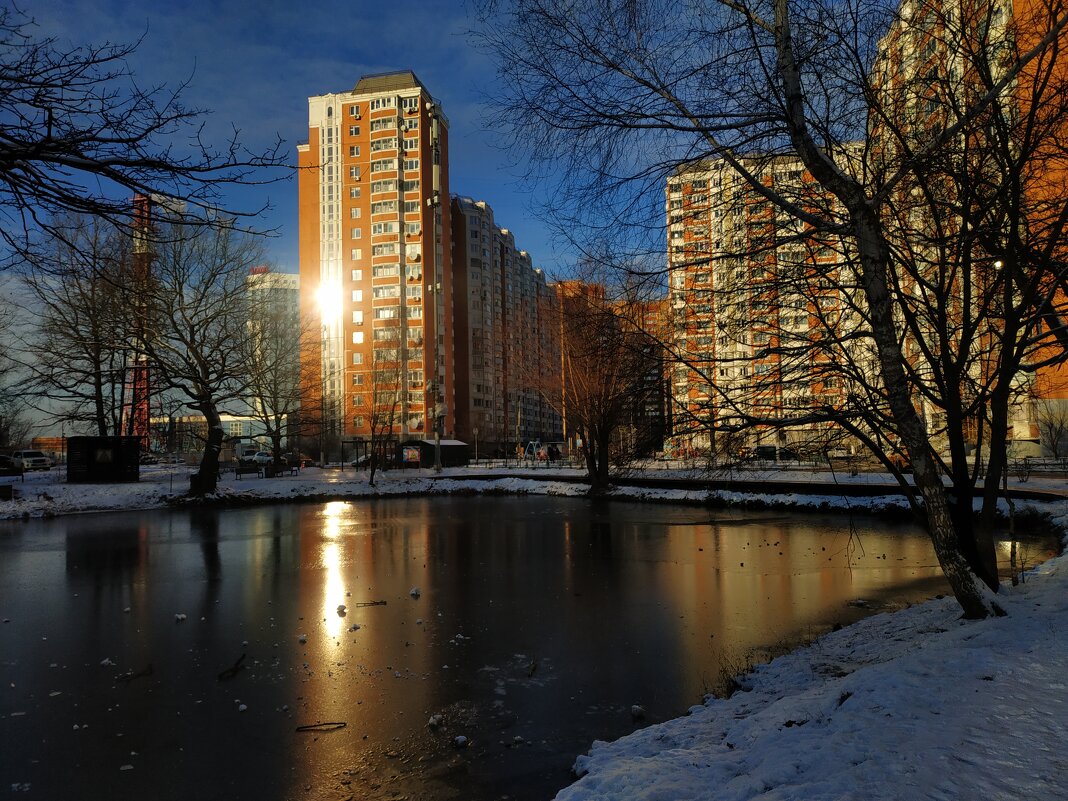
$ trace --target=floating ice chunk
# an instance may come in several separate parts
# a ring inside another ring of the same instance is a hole
[[[353,632],[358,630],[362,627],[358,624],[354,623],[349,627],[348,631]]]
[[[409,594],[412,598],[416,599],[421,596],[421,591],[419,587],[415,586],[409,590]]]
[[[636,704],[631,706],[630,710],[632,718],[636,720],[644,719],[645,715],[645,710],[643,706]]]
[[[239,712],[245,712],[247,709],[247,705],[242,703],[238,705],[237,710]]]
[[[337,607],[337,614],[340,616],[345,616],[347,608],[345,604],[339,604]]]
[[[469,741],[467,737],[462,735],[458,735],[453,739],[454,745],[458,748],[464,748],[468,746]]]
[[[431,729],[437,729],[442,725],[443,721],[443,715],[439,714],[434,714],[429,718],[428,725]]]
[[[109,657],[105,657],[100,663],[101,666],[111,666],[115,664]]]
[[[125,764],[121,766],[120,766],[119,770],[122,771],[126,771],[133,770],[134,766],[131,764]]]
[[[175,613],[175,622],[181,622],[187,620],[187,615],[184,613]]]
[[[302,634],[298,635],[298,640],[301,644],[305,644],[307,641],[307,635],[302,633]]]

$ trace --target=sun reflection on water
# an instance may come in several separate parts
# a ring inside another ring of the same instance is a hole
[[[340,635],[345,619],[338,612],[339,605],[346,604],[346,590],[342,575],[342,552],[339,540],[341,535],[342,523],[352,507],[350,503],[338,501],[327,503],[323,511],[323,539],[320,562],[325,570],[325,579],[323,583],[323,613],[325,633],[332,639]]]

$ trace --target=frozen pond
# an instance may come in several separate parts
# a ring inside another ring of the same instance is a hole
[[[862,518],[711,511],[697,508],[540,497],[465,497],[257,507],[242,510],[106,514],[0,525],[0,786],[29,785],[32,797],[98,799],[544,799],[569,782],[571,762],[595,739],[614,739],[641,725],[680,715],[749,660],[869,613],[945,591],[927,538],[915,529]],[[1032,563],[1056,549],[1052,539],[1027,551]]]

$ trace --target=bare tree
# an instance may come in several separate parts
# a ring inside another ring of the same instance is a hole
[[[1062,458],[1068,455],[1068,399],[1040,397],[1033,400],[1034,417],[1038,425],[1040,440],[1045,451],[1055,458]]]
[[[174,90],[138,87],[127,61],[140,43],[64,46],[54,38],[36,39],[32,20],[14,6],[0,9],[0,184],[0,235],[14,260],[31,250],[31,235],[40,228],[54,237],[64,235],[65,229],[52,223],[68,213],[89,214],[121,226],[130,224],[129,195],[138,193],[185,201],[189,210],[180,217],[184,224],[231,224],[243,213],[230,209],[227,216],[207,217],[200,212],[215,211],[227,186],[264,183],[264,168],[283,167],[279,144],[261,155],[244,150],[235,134],[218,150],[201,141],[199,133],[204,111],[183,105],[181,84]]]
[[[101,219],[72,217],[51,224],[64,231],[29,265],[24,282],[40,309],[33,331],[24,340],[23,368],[29,377],[25,392],[60,405],[48,411],[78,429],[87,429],[101,436],[124,434],[124,416],[129,417],[131,369],[134,361],[135,321],[125,303],[123,285],[130,277],[130,251],[128,238]]]
[[[665,181],[680,166],[714,158],[769,207],[767,213],[796,221],[795,241],[840,248],[846,269],[819,270],[820,259],[805,259],[806,271],[840,293],[835,302],[851,304],[863,318],[854,330],[861,390],[828,408],[865,445],[898,447],[909,458],[936,554],[967,618],[1001,612],[980,581],[998,587],[992,541],[983,530],[962,527],[963,514],[949,503],[936,463],[930,428],[917,393],[960,391],[960,385],[938,384],[932,365],[944,357],[936,347],[923,351],[924,326],[910,326],[905,317],[914,280],[926,279],[923,269],[901,282],[902,228],[894,216],[901,195],[930,184],[946,155],[985,135],[984,119],[996,102],[1019,109],[1028,105],[1008,96],[1053,58],[1068,17],[1056,2],[1044,5],[1020,24],[1001,25],[1002,36],[977,55],[996,63],[984,85],[982,65],[959,72],[968,87],[951,99],[914,94],[908,103],[960,104],[945,115],[897,122],[894,110],[902,96],[893,71],[879,71],[880,57],[896,30],[909,32],[900,50],[923,52],[930,22],[925,5],[913,5],[900,16],[884,4],[864,0],[798,5],[781,0],[675,7],[656,2],[558,2],[554,0],[516,0],[486,28],[482,39],[498,54],[506,88],[498,121],[511,130],[518,144],[564,177],[552,196],[558,222],[577,240],[613,236],[619,248],[629,247],[628,266],[644,255],[651,272],[663,248],[659,218]],[[812,188],[799,196],[776,191],[747,158],[796,158]],[[990,385],[991,431],[1004,430],[1001,407],[1010,402],[1012,359],[997,362],[1002,379]],[[833,362],[833,337],[808,335],[805,353],[817,375]],[[1033,303],[1011,304],[1027,321],[1006,331],[1015,343],[1048,308]],[[759,397],[747,424],[784,425],[777,409]],[[791,425],[817,423],[829,415],[812,413],[798,402],[789,415]],[[1033,82],[1052,87],[1054,101],[1062,92],[1057,71]],[[977,20],[961,24],[957,38],[975,33]],[[755,253],[770,245],[751,240],[742,252]],[[758,300],[770,309],[781,300],[772,292]],[[888,422],[886,435],[871,426],[872,418]],[[773,394],[774,379],[752,385]],[[913,87],[939,73],[914,75]],[[990,245],[980,243],[985,255],[999,255]],[[967,419],[936,422],[965,427]],[[1012,231],[1002,218],[998,232]],[[858,411],[870,417],[857,426]]]
[[[356,373],[367,382],[367,394],[354,394],[360,404],[356,411],[366,410],[366,421],[370,432],[369,451],[369,484],[373,486],[376,473],[380,464],[388,458],[387,451],[396,440],[399,426],[403,423],[402,393],[403,387],[399,357],[391,348],[374,348],[371,370],[367,373]]]
[[[221,416],[227,408],[241,408],[248,398],[249,365],[254,357],[254,341],[249,324],[249,305],[245,279],[250,269],[263,259],[257,242],[225,227],[187,230],[180,234],[165,230],[153,252],[151,273],[142,284],[131,286],[130,306],[143,303],[147,320],[141,349],[148,357],[159,383],[185,401],[185,405],[203,415],[207,425],[207,438],[200,467],[192,488],[195,493],[214,493],[219,474],[219,457],[224,437]]]
[[[301,396],[300,348],[312,335],[309,325],[301,322],[298,305],[279,281],[279,274],[267,273],[249,275],[247,282],[249,321],[251,351],[248,365],[251,412],[271,442],[275,463],[281,462],[283,438],[297,443],[303,432],[303,419],[300,414]]]

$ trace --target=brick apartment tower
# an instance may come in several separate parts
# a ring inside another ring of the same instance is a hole
[[[436,420],[444,437],[454,432],[452,285],[448,174],[448,122],[439,105],[413,72],[404,71],[362,77],[351,91],[309,97],[309,142],[298,146],[299,239],[301,314],[307,334],[302,353],[302,399],[306,434],[316,435],[308,420],[319,420],[320,444],[331,458],[340,453],[340,442],[370,437],[372,419],[389,406],[394,438],[432,437]]]

